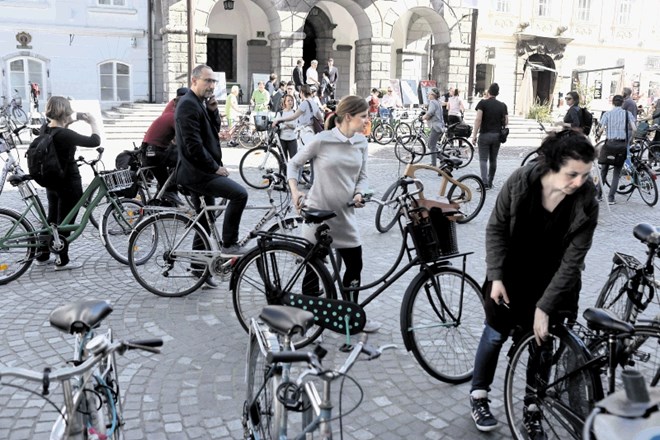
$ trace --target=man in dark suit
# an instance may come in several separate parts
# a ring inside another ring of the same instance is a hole
[[[221,253],[225,256],[235,256],[244,253],[237,245],[240,221],[248,198],[246,188],[229,178],[229,170],[223,166],[219,139],[220,117],[214,91],[217,81],[211,68],[205,65],[199,65],[193,69],[192,74],[190,91],[181,97],[176,107],[176,143],[179,149],[179,159],[177,169],[177,183],[194,192],[203,195],[207,205],[215,205],[215,197],[222,197],[229,200],[224,216]],[[204,249],[201,240],[193,244],[193,249]],[[211,230],[205,220],[199,221],[206,230]],[[195,203],[195,207],[199,210],[199,204]]]
[[[329,57],[326,68],[324,70],[323,75],[327,78],[328,84],[328,90],[324,95],[331,99],[335,99],[335,94],[338,77],[338,69],[334,65],[334,60]]]
[[[296,91],[300,92],[300,89],[305,82],[303,71],[304,62],[302,59],[298,59],[296,67],[293,69],[292,76],[295,85]]]

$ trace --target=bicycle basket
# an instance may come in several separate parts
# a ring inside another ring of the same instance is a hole
[[[444,256],[452,255],[458,253],[458,245],[456,233],[455,215],[457,212],[456,207],[450,204],[443,204],[439,202],[423,200],[417,200],[418,205],[426,205],[431,207],[420,206],[411,210],[411,217],[412,221],[407,224],[408,231],[412,238],[419,258],[423,262],[430,262]]]
[[[471,136],[472,132],[472,126],[462,123],[457,125],[452,129],[452,134],[456,137],[463,137],[467,138]]]
[[[255,115],[254,117],[255,123],[255,127],[256,131],[267,131],[268,125],[268,119],[267,115]]]
[[[18,96],[17,95],[14,99],[16,106],[21,107],[22,105],[22,98]]]
[[[107,187],[108,191],[114,193],[130,188],[134,183],[131,173],[130,169],[122,169],[118,170],[105,172],[100,175]]]

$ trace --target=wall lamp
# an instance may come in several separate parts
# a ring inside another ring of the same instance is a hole
[[[225,11],[226,10],[233,10],[235,1],[233,0],[225,0],[223,3]]]

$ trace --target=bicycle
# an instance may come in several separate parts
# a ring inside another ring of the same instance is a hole
[[[640,144],[634,144],[630,146],[630,160],[625,162],[621,170],[618,188],[616,189],[617,194],[628,195],[628,201],[636,188],[642,199],[648,206],[652,207],[658,202],[658,189],[656,181],[657,177],[655,172],[641,157],[642,150]],[[603,182],[606,186],[610,187],[609,179],[607,175]]]
[[[419,267],[419,272],[409,284],[402,300],[400,314],[400,327],[406,349],[411,351],[424,370],[434,378],[451,383],[462,383],[470,379],[484,316],[483,301],[479,284],[465,271],[468,252],[458,253],[453,223],[439,210],[425,207],[428,201],[414,199],[422,188],[420,180],[401,178],[400,185],[405,189],[398,198],[391,202],[382,202],[372,198],[370,200],[379,203],[400,203],[404,212],[405,224],[399,222],[402,238],[399,253],[395,261],[385,274],[373,282],[356,288],[345,288],[340,281],[337,259],[330,250],[332,239],[328,225],[322,222],[334,216],[334,212],[303,209],[301,213],[306,222],[317,225],[315,234],[317,241],[313,244],[303,238],[273,233],[259,233],[258,245],[237,261],[230,281],[234,310],[243,328],[249,332],[251,318],[257,317],[264,305],[287,305],[302,308],[310,308],[315,314],[315,325],[294,340],[294,345],[299,348],[315,340],[324,329],[335,329],[332,319],[324,313],[326,305],[336,301],[337,293],[333,280],[335,276],[342,301],[350,298],[352,290],[365,291],[378,287],[366,298],[359,303],[359,307],[365,307],[412,268]],[[411,183],[419,186],[414,192],[406,190]],[[405,255],[408,261],[395,273]],[[457,268],[451,264],[454,258],[461,262]],[[437,236],[432,222],[442,229]]]
[[[523,420],[525,411],[533,411],[536,422],[541,424],[548,439],[581,439],[585,421],[595,403],[603,398],[605,393],[610,394],[616,391],[615,371],[620,366],[641,368],[643,376],[654,378],[650,386],[655,386],[660,376],[660,323],[634,326],[619,319],[607,309],[588,308],[583,315],[589,329],[574,322],[551,325],[549,338],[539,347],[532,332],[515,340],[507,355],[509,360],[504,382],[504,394],[505,408],[508,424],[514,439],[528,439]],[[538,412],[530,409],[530,405],[535,405]],[[605,388],[601,378],[604,374],[606,382]]]
[[[128,261],[132,274],[141,286],[157,295],[167,297],[179,297],[187,295],[201,287],[208,277],[215,275],[224,279],[232,270],[237,257],[226,257],[221,254],[221,240],[215,227],[210,227],[210,236],[200,223],[204,218],[209,225],[214,224],[213,217],[226,209],[226,199],[219,205],[207,206],[202,198],[201,209],[193,218],[175,211],[156,212],[140,222],[130,236],[128,244]],[[274,231],[291,231],[297,228],[300,221],[297,217],[287,217],[291,210],[290,197],[284,177],[274,172],[264,177],[270,182],[267,192],[270,205],[258,206],[247,204],[245,210],[267,210],[248,234],[237,242],[240,247],[244,246],[274,218],[276,222],[269,228]],[[277,205],[273,196],[273,191],[281,192],[282,196]]]
[[[301,425],[300,434],[290,438],[303,439],[318,431],[320,438],[332,439],[332,421],[339,419],[341,433],[342,417],[354,411],[362,401],[363,391],[355,379],[347,374],[360,355],[365,354],[368,360],[377,359],[384,350],[397,347],[392,344],[376,348],[366,344],[366,335],[354,345],[344,345],[340,350],[349,353],[342,366],[337,369],[327,369],[321,362],[327,351],[319,345],[313,352],[296,351],[292,343],[292,337],[297,333],[304,333],[313,324],[314,315],[309,312],[287,306],[265,306],[257,319],[251,319],[246,364],[246,376],[247,390],[242,419],[245,439],[289,439],[289,428],[292,424],[289,413],[300,413]],[[348,411],[342,413],[342,394],[345,378],[357,385],[360,396],[356,405]],[[333,402],[332,383],[341,380],[339,396],[339,415],[333,416]],[[316,378],[324,384],[320,393],[314,382]],[[294,365],[303,365],[301,371],[294,377]],[[338,317],[334,322],[340,326],[347,322]],[[343,307],[356,307],[353,303],[343,302]],[[356,329],[361,326],[355,321]]]
[[[465,167],[472,161],[474,154],[474,147],[468,139],[454,135],[454,131],[457,126],[463,123],[460,122],[448,125],[437,143],[438,147],[436,153],[427,153],[427,146],[428,138],[423,124],[418,125],[416,131],[413,130],[410,135],[397,138],[394,149],[395,155],[400,162],[406,164],[419,162],[425,156],[432,154],[443,155],[460,159],[462,160],[454,167],[459,168]]]
[[[4,164],[0,173],[0,195],[1,195],[7,178],[10,174],[19,173],[24,173],[20,166],[20,156],[15,153],[17,150],[14,138],[22,128],[18,128],[14,130],[10,130],[8,126],[6,129],[0,132],[0,158]]]
[[[383,145],[388,144],[399,137],[408,136],[412,133],[412,129],[408,123],[402,121],[394,112],[387,108],[380,107],[379,110],[378,115],[372,119],[372,128],[370,138],[377,143]],[[407,115],[407,113],[403,113],[401,117]]]
[[[636,323],[638,315],[646,310],[654,298],[655,290],[660,288],[660,281],[655,279],[655,271],[654,264],[655,258],[660,258],[660,231],[649,224],[641,223],[634,227],[633,236],[639,240],[647,246],[647,257],[644,264],[632,255],[615,252],[613,258],[613,265],[607,280],[598,297],[595,306],[613,311],[621,319],[632,324]]]
[[[224,141],[234,145],[239,145],[239,144],[245,148],[250,148],[257,145],[253,144],[252,133],[250,118],[251,113],[251,109],[248,109],[244,115],[240,116],[239,120],[231,127],[224,125],[220,128],[219,137],[221,142]]]
[[[49,438],[53,440],[94,439],[106,438],[116,440],[124,439],[123,430],[124,424],[122,394],[120,387],[120,373],[117,367],[115,353],[122,355],[128,350],[137,349],[160,354],[161,339],[125,341],[114,341],[112,331],[109,327],[104,334],[95,335],[94,329],[113,311],[108,301],[88,300],[69,304],[56,308],[50,315],[49,321],[51,326],[65,333],[74,334],[74,347],[73,358],[67,362],[73,365],[54,370],[48,367],[41,371],[34,371],[26,369],[0,366],[1,385],[13,387],[42,397],[58,411],[58,416],[52,428]],[[49,396],[52,385],[59,381],[64,399],[64,405],[60,410]],[[21,384],[3,381],[7,378],[15,378],[37,383],[42,387],[40,391],[33,390]]]
[[[28,122],[28,116],[22,108],[22,100],[17,89],[14,89],[14,95],[10,101],[6,96],[0,96],[3,100],[3,104],[0,108],[0,118],[4,118],[9,120],[13,120],[19,126],[25,126]]]
[[[462,217],[457,219],[457,223],[467,223],[476,217],[484,206],[486,192],[483,182],[479,176],[472,174],[467,174],[454,179],[452,172],[460,163],[461,159],[439,156],[440,165],[436,167],[426,164],[418,164],[408,163],[404,171],[404,176],[416,179],[415,172],[422,170],[429,171],[441,178],[438,196],[446,200],[451,204],[457,205]],[[376,211],[375,220],[376,229],[382,233],[388,232],[394,225],[401,214],[401,207],[397,204],[391,204],[379,205]],[[382,198],[386,201],[394,200],[398,197],[397,190],[401,189],[396,181],[387,188]],[[451,185],[447,192],[447,184]],[[424,198],[423,192],[419,198]]]
[[[128,170],[110,171],[106,172],[96,170],[104,149],[100,146],[96,150],[98,154],[97,158],[89,161],[79,156],[78,161],[89,165],[94,173],[94,178],[77,203],[59,225],[48,223],[46,211],[31,181],[31,175],[23,174],[20,168],[15,168],[8,180],[11,185],[18,188],[19,193],[27,206],[22,212],[0,207],[0,286],[20,277],[31,265],[36,257],[41,254],[41,249],[47,246],[52,253],[58,254],[64,250],[82,234],[92,212],[103,198],[107,199],[109,204],[103,215],[99,232],[103,245],[114,259],[123,264],[127,264],[128,233],[142,217],[142,206],[138,201],[118,198],[113,192],[129,187],[133,183]],[[75,223],[75,216],[94,192],[97,196],[85,208],[79,223]],[[40,224],[36,230],[29,219],[35,217]],[[59,232],[70,232],[69,236],[65,237]]]

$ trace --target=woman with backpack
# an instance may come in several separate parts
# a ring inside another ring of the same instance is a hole
[[[565,127],[578,128],[582,128],[582,121],[581,110],[579,106],[580,100],[579,93],[572,91],[567,93],[565,100],[568,105],[570,106],[565,115],[563,121]]]
[[[59,182],[46,186],[46,190],[48,202],[48,214],[47,219],[50,224],[60,224],[79,201],[83,193],[81,176],[75,158],[76,146],[94,148],[100,145],[99,127],[93,114],[78,112],[76,120],[72,117],[74,113],[67,98],[59,96],[53,96],[47,101],[45,114],[49,122],[41,127],[41,133],[50,132],[64,176]],[[67,247],[56,258],[54,271],[70,270],[82,267],[81,263],[70,261]],[[83,136],[67,127],[78,120],[90,124],[92,132],[91,136]],[[42,248],[36,258],[36,265],[45,265],[50,263],[50,254],[48,248]],[[70,233],[62,232],[61,234],[66,237]],[[72,222],[76,221],[74,216]]]

